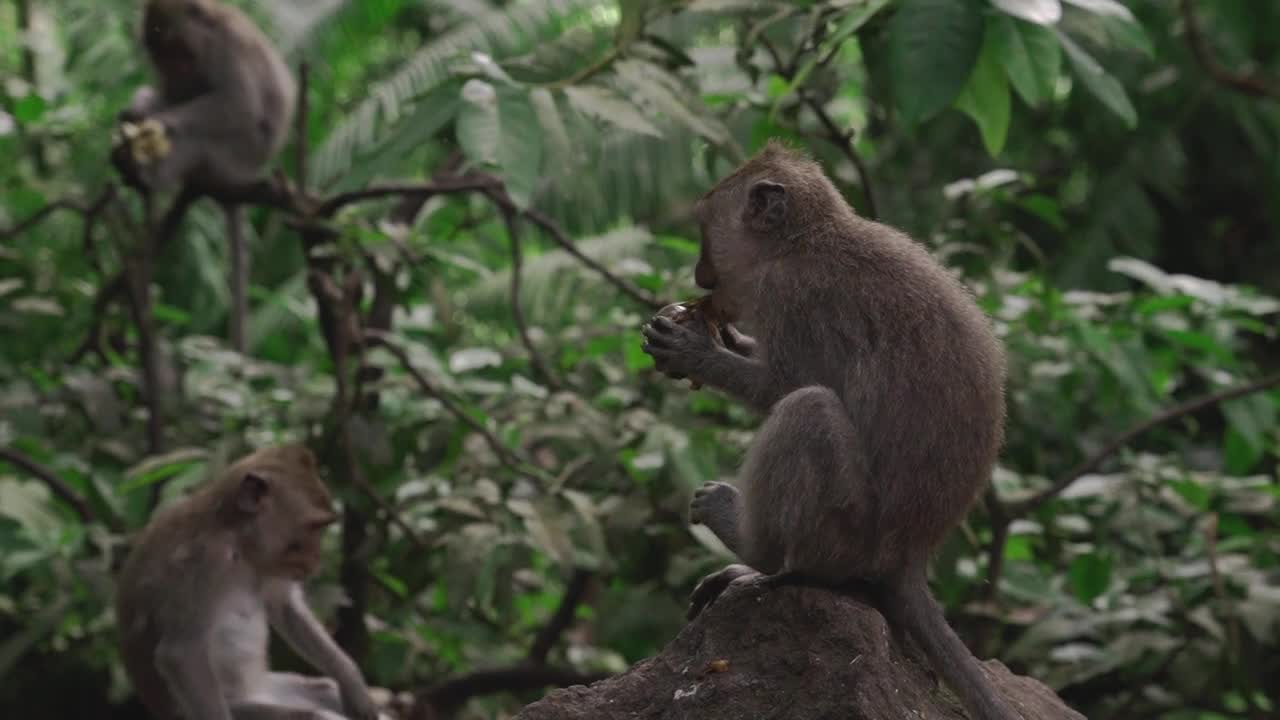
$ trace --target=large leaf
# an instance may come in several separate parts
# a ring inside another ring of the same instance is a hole
[[[890,36],[890,67],[897,108],[906,124],[913,125],[934,115],[952,103],[964,87],[977,60],[983,39],[983,20],[981,12],[971,0],[904,0],[891,21]]]
[[[1124,120],[1126,126],[1132,129],[1138,124],[1137,113],[1120,82],[1110,75],[1082,48],[1077,45],[1065,34],[1055,28],[1054,31],[1065,50],[1075,72],[1089,91],[1111,110]]]
[[[1001,64],[994,32],[989,29],[973,73],[955,103],[956,107],[972,117],[978,126],[988,153],[994,157],[1000,153],[1006,141],[1010,120],[1011,101],[1008,80]]]
[[[1061,18],[1062,10],[1060,0],[989,0],[993,5],[1005,13],[1017,18],[1042,25],[1050,25],[1056,23]]]
[[[997,60],[1002,64],[1015,90],[1029,105],[1037,106],[1051,98],[1061,65],[1061,50],[1057,39],[1051,31],[1041,26],[1007,17],[993,18],[988,30],[996,47]]]
[[[574,108],[585,115],[606,121],[626,130],[661,138],[661,132],[632,104],[607,88],[596,86],[571,86],[564,89],[565,95]]]
[[[1132,13],[1127,7],[1116,0],[1064,0],[1065,2],[1095,14],[1106,17],[1115,17],[1133,21],[1134,17]]]
[[[728,130],[708,111],[704,105],[693,98],[674,76],[655,64],[638,60],[627,60],[616,64],[615,69],[619,79],[626,87],[654,109],[714,144],[721,144],[729,138]]]
[[[462,88],[462,104],[457,125],[458,141],[467,157],[474,162],[499,169],[509,194],[518,207],[527,207],[538,180],[542,155],[542,143],[537,116],[523,89],[507,87],[498,90],[484,80],[471,79]]]

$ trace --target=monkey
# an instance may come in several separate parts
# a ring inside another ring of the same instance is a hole
[[[679,323],[658,315],[642,326],[643,348],[670,377],[686,377],[724,392],[765,416],[733,483],[707,482],[694,492],[689,521],[707,526],[741,561],[703,579],[691,596],[690,620],[736,580],[759,576],[764,584],[798,578],[830,587],[870,586],[890,621],[917,643],[975,720],[1014,720],[1020,716],[999,696],[932,598],[927,579],[928,560],[949,531],[960,522],[986,486],[1005,437],[1005,350],[969,290],[921,245],[901,231],[856,215],[816,161],[773,140],[716,185],[694,205],[702,242],[693,274],[725,322],[750,329],[747,343],[716,344],[702,323]]]
[[[240,9],[219,0],[147,0],[144,7],[140,40],[156,76],[156,85],[139,87],[121,116],[111,158],[127,183],[145,192],[181,190],[170,213],[175,226],[188,205],[201,194],[215,194],[254,182],[285,143],[295,110],[295,81],[291,71],[269,39]],[[230,246],[230,341],[237,352],[245,352],[249,256],[244,237],[244,217],[238,202],[221,201]]]
[[[124,668],[142,702],[158,720],[341,720],[374,720],[379,714],[360,670],[330,637],[308,607],[301,585],[321,563],[321,542],[324,532],[337,518],[329,492],[320,480],[314,455],[302,445],[265,447],[245,456],[183,498],[160,511],[139,534],[122,567],[117,586],[115,608]],[[274,628],[304,658],[328,677],[315,677],[268,671],[269,628]]]

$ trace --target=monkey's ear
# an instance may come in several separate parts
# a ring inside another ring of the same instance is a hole
[[[260,510],[263,500],[269,492],[268,482],[261,476],[252,472],[247,472],[243,476],[237,489],[235,501],[237,509],[247,514],[255,514]]]
[[[785,217],[787,200],[786,195],[786,188],[783,184],[769,180],[762,180],[757,182],[750,188],[747,206],[747,219],[750,226],[766,229],[775,227],[781,223]]]

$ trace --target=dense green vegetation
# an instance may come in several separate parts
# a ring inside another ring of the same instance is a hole
[[[481,668],[542,662],[584,674],[618,671],[658,650],[682,625],[683,602],[696,579],[726,560],[709,534],[684,522],[693,487],[732,472],[759,419],[717,394],[664,379],[640,349],[639,328],[659,301],[690,298],[698,232],[687,211],[700,193],[770,137],[784,138],[818,156],[858,211],[910,231],[970,282],[1010,350],[1009,435],[992,493],[933,563],[934,590],[969,647],[1049,684],[1089,718],[1262,718],[1280,713],[1280,351],[1280,3],[1178,0],[693,0],[347,0],[243,3],[295,65],[307,64],[305,136],[295,136],[277,166],[326,205],[310,216],[255,203],[249,353],[227,349],[226,241],[215,205],[199,203],[174,242],[155,248],[137,195],[120,187],[107,159],[115,114],[148,73],[134,43],[138,3],[124,0],[0,0],[0,290],[0,713],[2,717],[140,717],[118,664],[109,598],[125,542],[153,510],[250,445],[310,440],[347,510],[325,571],[309,587],[318,609],[379,686],[419,690]],[[353,304],[347,272],[364,278],[354,320],[386,338],[352,357],[327,342]],[[466,717],[497,718],[539,695],[531,690],[469,697]],[[103,292],[118,277],[150,284],[151,293]],[[548,626],[560,605],[574,618],[569,628]],[[423,192],[342,193],[394,185]],[[372,381],[357,371],[363,362],[384,370]]]

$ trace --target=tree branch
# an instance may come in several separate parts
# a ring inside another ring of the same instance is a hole
[[[1234,73],[1221,64],[1214,54],[1193,7],[1193,0],[1181,0],[1180,6],[1187,32],[1188,41],[1194,56],[1203,69],[1218,83],[1234,90],[1253,97],[1280,99],[1280,88],[1259,74]]]
[[[487,428],[468,414],[456,401],[432,382],[413,365],[406,351],[384,333],[370,330],[365,333],[366,340],[372,344],[381,346],[393,355],[399,362],[402,368],[412,377],[423,392],[438,401],[463,424],[481,436],[498,458],[500,462],[513,471],[526,473],[545,481],[549,480],[542,471],[512,449],[508,447]]]
[[[85,498],[59,477],[51,469],[18,450],[10,447],[0,447],[0,459],[31,475],[44,483],[56,497],[73,510],[83,523],[89,524],[96,523],[98,519]],[[114,531],[122,531],[123,523],[117,518],[109,514],[105,519],[105,524]]]
[[[506,228],[510,245],[512,260],[510,288],[510,302],[517,333],[529,356],[532,368],[545,384],[553,390],[560,390],[562,385],[533,342],[529,332],[520,297],[523,265],[523,253],[521,242],[519,220],[513,209],[503,205],[496,197],[496,190],[487,190],[485,194],[498,206]]]
[[[561,600],[552,616],[537,635],[531,646],[528,657],[529,663],[544,664],[551,650],[558,642],[562,634],[573,622],[577,608],[584,598],[594,575],[592,571],[578,568],[574,570],[567,584]]]
[[[1053,482],[1051,486],[1022,501],[1005,504],[1005,510],[1009,518],[1014,519],[1027,515],[1064,490],[1079,477],[1094,471],[1113,455],[1138,437],[1159,426],[1211,406],[1280,386],[1280,373],[1274,373],[1249,383],[1220,390],[1169,408],[1137,424],[1114,438],[1093,454]]]
[[[510,666],[479,670],[448,679],[416,695],[413,710],[410,714],[410,720],[432,720],[439,717],[447,717],[458,707],[473,697],[503,692],[520,692],[534,690],[550,686],[559,687],[589,684],[608,677],[609,673],[585,673],[570,669],[525,663]]]

